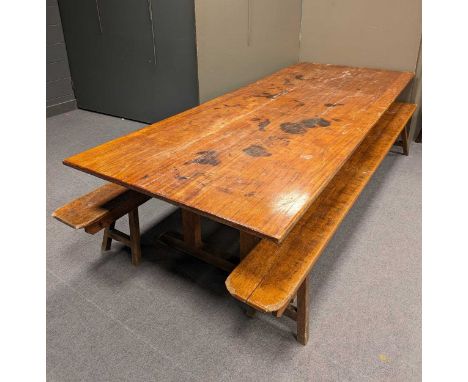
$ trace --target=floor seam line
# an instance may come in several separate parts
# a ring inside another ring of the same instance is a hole
[[[80,297],[84,300],[89,303],[93,306],[104,315],[109,318],[113,321],[121,326],[143,343],[150,347],[152,349],[158,354],[162,355],[166,359],[170,360],[173,365],[177,369],[196,377],[196,375],[189,371],[182,368],[173,361],[173,359],[166,354],[162,352],[155,347],[136,332],[129,327],[120,320],[116,318],[111,314],[107,312],[100,307],[93,301],[89,299],[80,292],[73,287],[66,281],[64,280],[49,269],[45,269],[48,272],[59,280]]]

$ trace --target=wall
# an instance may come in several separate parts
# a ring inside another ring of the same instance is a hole
[[[73,92],[69,67],[58,6],[57,0],[47,0],[47,6],[46,20],[47,26],[46,49],[46,94],[47,116],[58,114],[74,109],[76,106],[75,97]]]
[[[196,17],[199,83],[200,101],[203,102],[249,83],[299,61],[299,41],[301,18],[301,0],[196,0]],[[249,31],[249,3],[250,7],[250,34]]]
[[[200,102],[205,101],[242,86],[299,61],[308,61],[401,70],[417,71],[417,78],[413,86],[404,95],[405,99],[420,103],[421,96],[421,63],[418,59],[421,36],[421,0],[216,0],[195,0],[199,86]],[[47,0],[47,115],[72,109],[75,105],[66,52],[56,0]],[[419,129],[414,122],[411,129],[411,136]]]
[[[406,71],[416,71],[418,62],[419,50],[421,39],[421,0],[303,0],[301,39],[300,60],[324,63],[328,63]],[[416,96],[420,89],[420,83],[419,79],[405,92],[403,99],[414,101]],[[410,134],[414,135],[415,125]]]

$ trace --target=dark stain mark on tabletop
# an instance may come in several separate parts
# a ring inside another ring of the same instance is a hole
[[[304,80],[304,76],[305,75],[299,74],[294,77],[299,80]]]
[[[141,180],[149,178],[149,175],[147,174],[145,175],[141,178]]]
[[[232,190],[229,189],[225,187],[218,187],[218,190],[224,193],[231,194],[232,194]]]
[[[327,107],[333,107],[342,106],[345,104],[341,103],[327,103],[323,105]]]
[[[333,121],[340,122],[341,120],[342,119],[336,118],[332,118]]]
[[[289,91],[288,90],[284,90],[278,93],[274,93],[266,92],[265,91],[258,95],[255,95],[255,97],[264,97],[270,99],[274,99],[282,95],[289,93]]]
[[[258,125],[260,131],[265,131],[266,125],[267,127],[270,123],[270,120],[269,119],[265,119],[265,120],[259,122]]]
[[[281,130],[287,133],[292,134],[303,134],[307,131],[306,130],[302,123],[297,123],[285,122],[287,123],[282,123],[280,126]]]
[[[189,177],[188,176],[184,176],[180,174],[179,170],[176,168],[173,169],[174,173],[174,178],[180,181],[183,181],[189,179]]]
[[[272,99],[274,98],[275,94],[274,94],[267,92],[263,92],[259,95],[256,95],[256,97],[263,97],[267,98]]]
[[[186,164],[195,163],[205,165],[217,166],[220,162],[218,158],[218,153],[214,150],[209,150],[207,151],[201,151],[196,154],[199,155],[199,156],[191,161],[184,163]]]
[[[301,107],[305,105],[305,103],[301,101],[297,100],[293,100],[298,104],[295,106]]]
[[[255,192],[250,192],[243,195],[246,197],[251,197],[255,195]]]
[[[270,153],[263,147],[259,145],[252,145],[242,150],[248,155],[254,157],[266,157],[271,156],[271,153]]]
[[[312,128],[317,126],[326,127],[330,125],[330,122],[322,118],[310,118],[312,119],[307,119],[302,121],[302,122],[306,128]]]
[[[281,130],[289,134],[304,134],[307,129],[313,128],[318,126],[322,127],[326,127],[330,125],[330,122],[322,118],[309,118],[311,119],[306,119],[296,123],[290,122],[282,123],[280,126]]]

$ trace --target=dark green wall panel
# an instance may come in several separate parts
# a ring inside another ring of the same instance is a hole
[[[181,0],[175,1],[151,0],[153,21],[151,24],[149,2],[144,0],[60,0],[59,4],[76,98],[79,107],[86,109],[150,123],[170,116],[198,104],[198,89],[194,11],[194,0]]]

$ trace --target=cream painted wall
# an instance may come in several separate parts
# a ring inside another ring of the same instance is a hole
[[[419,103],[421,98],[420,63],[418,68],[419,49],[421,38],[421,0],[226,0],[195,0],[200,102],[205,101],[254,81],[284,67],[300,61],[319,62],[417,72],[417,78],[404,94],[402,99]],[[249,1],[251,5],[250,18],[251,22],[250,45],[248,45],[249,26]],[[410,136],[418,129],[413,122]]]
[[[421,35],[421,0],[303,0],[303,10],[300,57],[302,61],[308,61],[399,70],[415,71]]]
[[[303,0],[300,54],[300,60],[305,61],[377,68],[417,72],[418,77],[404,93],[400,99],[415,102],[420,102],[421,84],[421,72],[418,68],[419,49],[421,40],[421,0]],[[413,136],[416,127],[414,122],[409,136]]]
[[[251,7],[250,16],[250,45],[248,45],[249,27],[249,0],[196,0],[195,5],[197,36],[199,88],[201,102],[205,101],[240,87],[297,62],[299,58],[299,41],[301,18],[301,0],[250,0]]]

